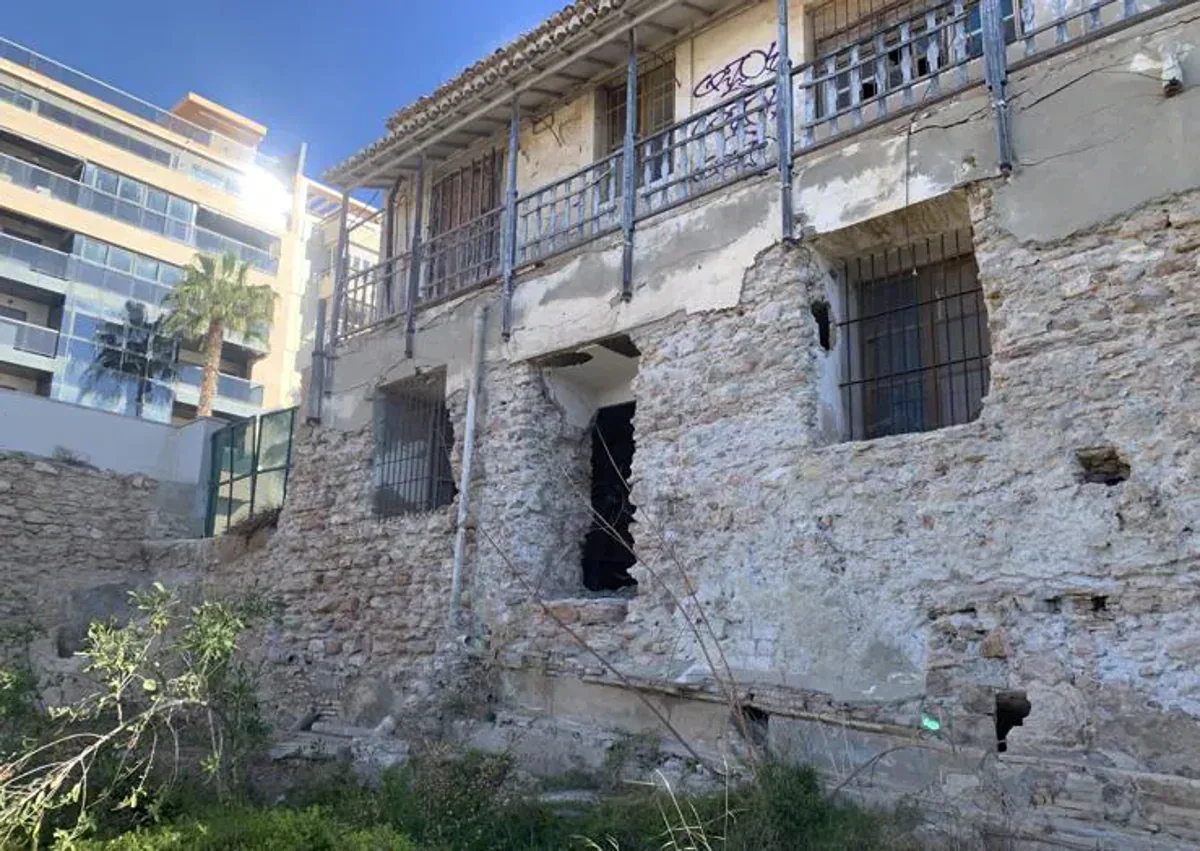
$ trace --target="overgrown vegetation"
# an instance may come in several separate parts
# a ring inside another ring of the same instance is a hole
[[[591,804],[562,812],[522,790],[509,757],[472,754],[462,757],[434,750],[386,773],[377,787],[368,789],[356,783],[348,769],[311,784],[286,807],[271,809],[221,809],[77,846],[88,851],[175,851],[179,849],[244,849],[248,851],[331,848],[430,851],[683,851],[776,851],[904,848],[891,820],[847,806],[831,804],[823,797],[814,774],[807,770],[765,765],[754,785],[700,797],[677,795],[662,777]]]
[[[126,827],[160,817],[163,804],[182,779],[206,784],[217,801],[233,801],[242,791],[246,757],[262,735],[252,678],[235,657],[239,638],[250,622],[265,613],[265,607],[251,599],[232,605],[209,601],[188,609],[173,592],[157,584],[150,590],[132,595],[138,615],[129,623],[97,622],[90,625],[84,654],[94,689],[76,704],[43,708],[37,700],[31,675],[19,666],[0,669],[0,716],[5,721],[0,753],[0,848],[42,847],[51,839],[62,848],[98,829]]]

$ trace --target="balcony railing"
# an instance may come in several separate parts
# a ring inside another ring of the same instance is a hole
[[[125,298],[131,298],[158,306],[171,288],[116,269],[91,262],[77,255],[69,254],[31,243],[9,235],[0,233],[0,258],[8,258],[33,271],[66,281],[86,283],[115,293]]]
[[[343,304],[337,336],[347,336],[369,328],[396,312],[402,304],[411,273],[411,254],[406,253],[390,260],[351,274],[345,283]]]
[[[993,28],[986,33],[982,1],[949,0],[922,10],[793,68],[787,95],[792,118],[793,158],[986,82],[988,60],[998,64],[995,78],[1077,43],[1094,39],[1197,0],[1083,0],[1068,13],[1066,0],[1048,0],[1051,13],[1039,21],[1036,0],[990,0]],[[636,143],[636,201],[633,220],[640,221],[739,180],[779,168],[778,88],[774,80],[749,88]],[[622,228],[623,155],[620,150],[561,179],[519,195],[515,208],[513,264],[519,266],[536,263]],[[503,270],[504,209],[496,209],[459,228],[433,237],[420,247],[421,274],[414,304],[419,306],[494,279]],[[343,316],[334,325],[334,339],[360,331],[403,309],[401,300],[380,300],[377,279],[361,273],[342,282]],[[985,59],[985,34],[989,45],[996,45],[993,59]]]
[[[19,351],[31,353],[50,358],[55,358],[59,335],[57,330],[0,316],[0,346],[9,346]]]
[[[529,263],[549,256],[601,235],[619,229],[621,224],[622,152],[616,152],[568,176],[519,198],[517,205],[518,235],[516,260],[520,263]]]
[[[224,374],[218,374],[217,391],[217,396],[258,406],[263,404],[263,385],[244,379]],[[203,368],[192,364],[179,364],[178,369],[180,383],[185,385],[200,388],[203,377]]]
[[[271,274],[277,272],[278,260],[266,251],[212,232],[190,223],[175,219],[137,203],[86,185],[70,178],[0,153],[0,180],[6,179],[14,184],[197,248],[201,250],[217,253],[229,252]]]
[[[29,69],[101,101],[207,147],[214,147],[214,141],[220,140],[220,147],[231,152],[238,161],[256,164],[266,168],[278,169],[279,161],[243,144],[184,119],[125,92],[4,38],[0,38],[0,58]]]

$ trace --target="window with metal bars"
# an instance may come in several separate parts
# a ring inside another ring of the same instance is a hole
[[[373,467],[375,513],[382,518],[429,511],[451,504],[456,494],[450,455],[453,440],[451,423],[445,403],[445,373],[439,372],[412,377],[385,388],[375,402],[375,446]]]
[[[843,321],[838,322],[841,353],[840,387],[849,440],[871,439],[887,435],[932,430],[977,419],[989,386],[990,343],[985,306],[968,232],[957,232],[844,263],[842,271]]]
[[[656,136],[674,123],[675,90],[676,86],[674,60],[669,60],[639,73],[637,88],[637,138],[650,140],[641,152],[643,160],[638,171],[638,183],[644,183],[647,177],[652,183],[670,172],[670,157],[665,155],[670,141],[664,136]],[[606,154],[620,151],[623,147],[626,124],[626,85],[624,79],[602,89],[603,121],[602,125],[603,147]],[[618,179],[616,186],[619,193],[622,182]]]

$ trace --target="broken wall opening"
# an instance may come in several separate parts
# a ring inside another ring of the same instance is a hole
[[[632,529],[636,510],[629,497],[635,450],[633,382],[637,372],[640,352],[629,337],[621,334],[569,351],[545,355],[536,362],[542,369],[555,403],[569,421],[583,430],[587,436],[580,442],[581,466],[588,470],[588,478],[573,489],[579,499],[587,502],[587,523],[579,532],[582,552],[577,566],[574,593],[585,592],[596,594],[629,593],[637,584],[628,571],[636,562]]]

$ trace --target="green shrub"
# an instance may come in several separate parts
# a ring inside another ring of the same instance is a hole
[[[235,809],[212,812],[208,817],[176,825],[137,830],[107,841],[91,841],[79,845],[80,851],[414,851],[413,843],[385,825],[354,829],[336,820],[318,807],[301,810],[281,809]]]

